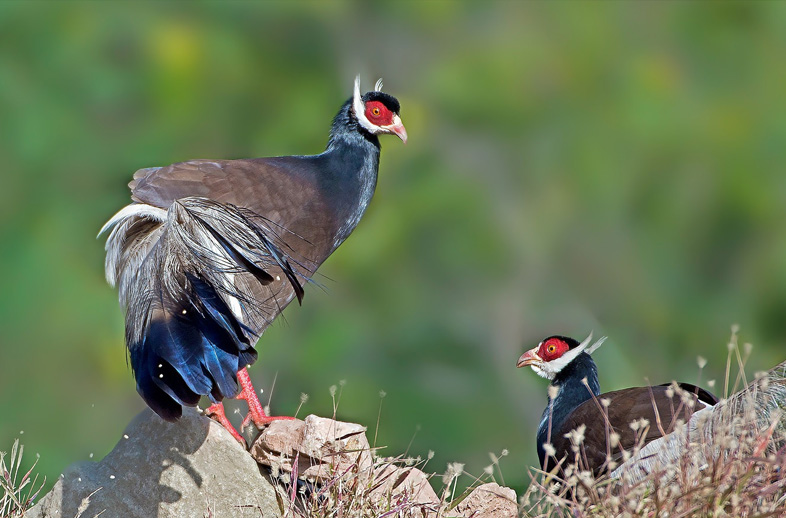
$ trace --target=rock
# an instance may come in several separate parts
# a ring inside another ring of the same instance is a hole
[[[370,493],[370,497],[375,500],[396,502],[405,500],[416,505],[413,510],[419,510],[423,516],[432,516],[428,511],[433,511],[435,516],[440,504],[440,499],[430,484],[427,475],[417,468],[411,467],[400,467],[393,464],[387,464],[377,468],[374,473],[374,482],[375,486]]]
[[[514,518],[517,512],[516,495],[512,490],[488,483],[477,488],[446,514],[441,501],[429,482],[429,476],[415,467],[400,467],[393,461],[375,464],[363,426],[309,415],[305,420],[277,420],[265,428],[254,443],[250,454],[218,424],[188,408],[178,423],[167,423],[147,409],[134,419],[115,448],[100,462],[82,462],[70,466],[47,495],[26,514],[26,518],[85,518],[121,516],[131,518],[188,518],[210,516],[270,518],[283,516],[277,495],[285,500],[289,493],[286,485],[274,487],[257,462],[279,473],[291,473],[295,456],[298,476],[317,482],[313,487],[340,476],[345,483],[343,498],[352,498],[353,490],[362,500],[363,510],[386,511],[396,509],[397,516],[428,518],[443,516],[470,518]]]
[[[515,492],[509,488],[500,486],[495,483],[488,483],[477,487],[466,497],[453,508],[447,515],[464,518],[516,518],[518,514],[518,506]]]
[[[261,464],[282,472],[291,472],[293,459],[297,456],[297,476],[318,481],[324,481],[346,472],[357,473],[361,479],[366,479],[370,475],[373,462],[368,441],[365,435],[366,428],[358,424],[341,422],[309,414],[304,420],[282,420],[272,422],[260,435],[251,447],[251,456]]]
[[[186,409],[182,418],[176,423],[165,422],[147,408],[133,420],[114,449],[100,462],[81,462],[68,467],[51,491],[26,514],[26,518],[73,518],[77,516],[84,518],[121,516],[132,518],[190,518],[206,516],[267,517],[281,516],[274,489],[252,458],[220,425],[190,409]]]

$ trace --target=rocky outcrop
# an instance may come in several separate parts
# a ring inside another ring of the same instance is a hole
[[[26,514],[26,518],[92,518],[99,514],[103,517],[152,518],[190,518],[206,516],[259,517],[281,516],[274,488],[242,446],[219,425],[189,408],[178,423],[165,422],[148,409],[136,417],[127,428],[115,448],[100,462],[80,462],[69,467],[46,496]]]
[[[167,423],[146,409],[130,424],[114,449],[101,462],[81,462],[69,467],[48,494],[26,514],[27,518],[59,518],[128,517],[189,518],[205,516],[271,518],[281,516],[283,509],[302,508],[305,501],[289,502],[296,489],[308,489],[321,505],[347,505],[343,514],[348,516],[360,508],[365,514],[394,510],[395,516],[417,518],[452,516],[468,518],[504,518],[516,516],[516,496],[512,490],[493,484],[481,485],[454,506],[442,502],[430,484],[430,476],[413,466],[403,465],[395,459],[374,459],[363,426],[310,415],[304,420],[282,420],[271,423],[253,442],[249,453],[217,423],[189,409],[178,423]],[[330,489],[342,488],[342,497],[334,498]],[[290,484],[296,477],[299,482],[294,490]]]

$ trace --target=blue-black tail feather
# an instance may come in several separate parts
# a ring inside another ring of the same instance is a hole
[[[116,220],[108,242],[108,270],[120,285],[121,298],[126,306],[126,341],[139,392],[150,406],[165,419],[175,419],[181,415],[181,405],[195,406],[203,395],[215,402],[238,395],[237,371],[256,361],[257,354],[252,346],[266,327],[294,296],[302,300],[303,288],[299,279],[314,269],[302,265],[285,250],[293,251],[264,218],[247,210],[201,198],[183,198],[173,204],[164,215],[149,209],[133,211]],[[145,235],[132,234],[132,238],[125,240],[137,220],[143,220],[151,227]],[[307,273],[295,270],[293,264]]]
[[[129,348],[131,363],[137,382],[137,389],[150,407],[164,419],[174,420],[180,417],[183,405],[195,406],[202,395],[208,395],[215,402],[238,395],[237,371],[257,360],[257,354],[247,339],[242,325],[213,287],[195,275],[187,274],[185,278],[188,288],[181,300],[174,301],[162,300],[162,310],[155,313],[142,340]]]

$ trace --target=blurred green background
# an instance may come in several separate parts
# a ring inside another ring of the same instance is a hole
[[[611,336],[597,355],[603,389],[697,377],[696,355],[710,359],[703,378],[722,378],[730,325],[742,325],[741,340],[756,345],[749,371],[769,368],[785,358],[786,306],[786,3],[780,2],[555,2],[175,2],[5,2],[0,5],[0,447],[7,451],[18,436],[51,484],[70,462],[105,456],[142,405],[126,363],[121,310],[103,278],[103,241],[94,237],[104,222],[130,200],[126,185],[135,169],[193,158],[227,158],[314,153],[323,150],[331,118],[350,93],[354,76],[360,72],[367,89],[382,75],[386,91],[399,98],[411,143],[384,138],[377,195],[357,231],[320,270],[325,290],[309,287],[302,307],[291,306],[259,343],[260,360],[250,372],[258,387],[269,390],[276,375],[273,412],[293,414],[303,392],[311,396],[299,413],[333,414],[329,387],[345,380],[337,417],[374,427],[381,407],[378,441],[388,454],[436,455],[427,468],[442,473],[447,462],[464,462],[469,473],[481,475],[491,452],[510,451],[501,464],[505,483],[521,489],[535,461],[534,432],[546,398],[545,381],[514,367],[519,354],[551,333],[583,337],[591,330]]]

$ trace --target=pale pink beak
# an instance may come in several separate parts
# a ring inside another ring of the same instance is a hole
[[[405,128],[398,115],[394,115],[392,124],[380,127],[385,131],[396,135],[406,144],[408,136]]]
[[[520,368],[522,367],[536,365],[544,363],[542,358],[537,354],[538,347],[536,347],[524,353],[519,359],[517,363],[517,367]]]

